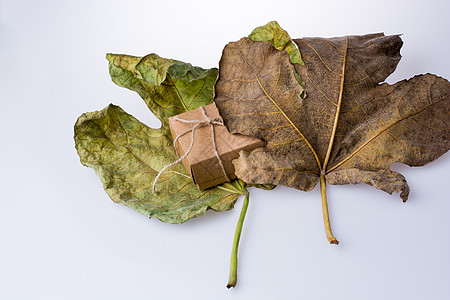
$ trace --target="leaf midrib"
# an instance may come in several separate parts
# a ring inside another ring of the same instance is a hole
[[[326,155],[324,161],[323,169],[323,173],[327,172],[326,171],[333,146],[335,136],[338,124],[341,106],[343,94],[343,91],[345,75],[346,61],[348,45],[348,38],[346,35],[346,42],[344,55],[343,60],[343,64],[341,74],[341,79],[339,95],[336,111],[335,116],[332,132],[330,139],[329,144]]]
[[[172,79],[170,74],[167,74],[167,77],[170,81],[175,91],[176,92],[180,102],[181,102],[181,103],[183,107],[186,112],[189,111],[182,98],[173,80]]]

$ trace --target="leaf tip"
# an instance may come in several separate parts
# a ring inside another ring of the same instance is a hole
[[[113,59],[114,54],[110,53],[107,53],[105,57],[110,63]]]

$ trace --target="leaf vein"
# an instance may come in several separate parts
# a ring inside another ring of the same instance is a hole
[[[390,128],[400,122],[408,119],[420,113],[431,106],[447,98],[447,96],[445,96],[428,105],[418,111],[398,120],[381,130],[376,134],[364,143],[353,152],[346,158],[327,171],[327,174],[340,166],[347,161],[362,149],[374,139],[376,138]]]
[[[305,44],[311,48],[315,53],[325,67],[325,68],[336,75],[341,76],[341,74],[339,74],[331,69],[325,62],[323,58],[322,58],[318,52],[314,47],[304,40],[302,40]]]

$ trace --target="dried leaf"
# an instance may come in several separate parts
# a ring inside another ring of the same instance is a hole
[[[172,116],[212,103],[213,97],[213,87],[216,80],[218,71],[214,68],[205,70],[199,67],[194,67],[190,64],[170,59],[166,59],[154,54],[150,54],[144,57],[138,57],[126,55],[112,54],[107,54],[107,58],[109,62],[109,70],[112,80],[118,85],[137,92],[157,118],[160,119],[163,125],[167,125],[167,119]]]
[[[450,85],[447,80],[431,74],[422,75],[390,85],[382,82],[394,71],[400,59],[401,40],[399,36],[385,36],[380,34],[336,38],[309,38],[293,40],[298,46],[305,65],[294,64],[295,69],[305,82],[307,98],[301,99],[302,87],[296,82],[289,56],[286,52],[277,50],[268,42],[256,42],[246,38],[226,46],[219,66],[220,72],[215,91],[215,101],[230,131],[255,136],[268,142],[265,149],[242,154],[235,163],[237,176],[247,182],[280,184],[307,191],[312,189],[319,181],[321,173],[330,184],[367,183],[387,192],[400,191],[402,199],[406,201],[410,190],[403,176],[388,169],[392,163],[399,162],[414,166],[420,166],[430,162],[447,152],[450,146],[450,111],[449,93]]]
[[[100,178],[106,191],[113,201],[123,204],[149,217],[154,217],[164,222],[175,223],[182,223],[191,218],[202,215],[210,208],[216,211],[222,211],[232,209],[239,195],[243,194],[244,186],[237,184],[237,181],[200,192],[181,164],[176,165],[162,174],[158,183],[158,191],[157,195],[152,194],[152,183],[159,171],[166,165],[176,160],[178,157],[173,146],[173,141],[165,128],[153,129],[146,126],[117,106],[111,105],[101,111],[82,114],[75,126],[75,142],[82,164],[92,168],[96,171]]]
[[[162,121],[162,127],[158,129],[151,129],[123,111],[120,107],[112,105],[101,111],[83,114],[78,120],[75,126],[75,142],[82,164],[93,168],[99,176],[107,193],[115,202],[119,202],[149,217],[155,217],[165,222],[174,223],[182,223],[189,219],[204,214],[208,208],[218,211],[228,210],[232,208],[238,197],[245,190],[245,184],[237,180],[200,192],[181,165],[173,166],[161,176],[158,182],[158,194],[152,195],[152,185],[156,175],[166,165],[178,159],[174,147],[167,120],[171,116],[212,103],[213,95],[213,88],[217,75],[217,69],[207,70],[174,60],[162,58],[155,54],[151,54],[144,57],[108,54],[110,74],[114,82],[120,86],[126,87],[139,93],[153,113]]]

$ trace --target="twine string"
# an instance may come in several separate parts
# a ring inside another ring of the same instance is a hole
[[[191,143],[185,154],[175,161],[167,165],[161,169],[155,178],[152,188],[152,193],[156,195],[156,185],[160,177],[164,171],[173,166],[179,163],[186,158],[193,148],[195,137],[195,131],[199,128],[203,127],[210,126],[211,130],[211,134],[213,147],[215,155],[217,158],[222,171],[228,182],[230,179],[226,172],[224,166],[217,149],[215,138],[215,134],[214,125],[220,125],[224,126],[223,121],[220,117],[211,118],[207,116],[205,109],[202,107],[200,107],[204,117],[204,120],[186,120],[182,119],[177,116],[174,117],[173,120],[183,123],[188,124],[196,124],[191,128],[182,132],[176,136],[173,143],[175,148],[178,139],[187,134],[192,132]]]

